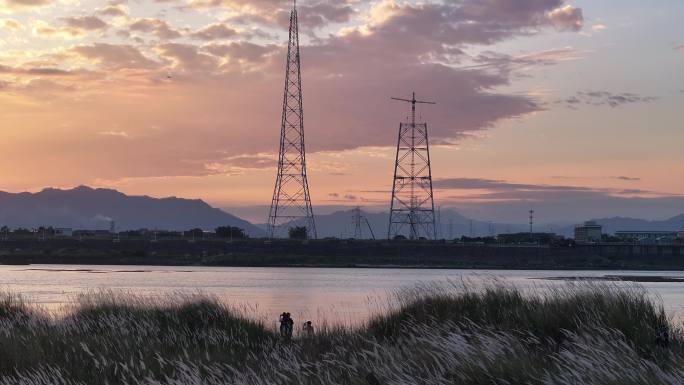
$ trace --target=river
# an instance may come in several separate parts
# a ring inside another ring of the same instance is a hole
[[[482,270],[380,269],[329,268],[266,268],[110,266],[44,265],[13,266],[0,266],[0,289],[20,294],[29,302],[34,303],[50,311],[65,311],[81,293],[105,290],[146,297],[167,296],[177,294],[208,294],[240,309],[251,316],[275,322],[278,314],[289,310],[297,320],[312,320],[317,323],[325,321],[338,324],[354,324],[367,318],[371,314],[387,307],[389,296],[398,290],[420,284],[441,283],[464,284],[473,289],[494,281],[512,284],[524,290],[543,290],[564,282],[545,279],[553,277],[601,277],[609,275],[624,275],[644,277],[668,277],[684,279],[684,272],[664,271],[560,271]],[[678,319],[684,319],[684,282],[645,282],[640,284],[656,297],[662,300],[668,312]],[[617,284],[633,285],[621,282]]]

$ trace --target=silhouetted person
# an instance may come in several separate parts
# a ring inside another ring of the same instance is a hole
[[[312,321],[306,321],[308,322],[304,323],[303,328],[304,335],[307,337],[312,337],[314,334],[314,328],[312,325]]]
[[[664,348],[669,346],[669,333],[668,326],[666,325],[660,325],[656,330],[656,337],[655,339],[656,345]]]
[[[281,335],[284,339],[289,341],[292,337],[294,321],[291,317],[290,313],[285,312],[280,315],[280,331]]]
[[[284,312],[279,316],[280,329],[280,333],[282,337],[285,337],[286,333],[287,325],[287,314],[288,313]]]

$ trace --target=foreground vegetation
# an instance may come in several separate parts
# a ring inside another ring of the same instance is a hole
[[[664,347],[655,344],[655,329],[669,323],[665,311],[639,287],[622,288],[612,285],[570,285],[557,289],[526,294],[507,286],[492,286],[483,291],[470,292],[461,287],[422,287],[397,293],[393,304],[363,326],[324,328],[311,337],[298,335],[290,342],[282,341],[275,331],[210,298],[196,297],[170,298],[162,303],[105,292],[83,296],[67,315],[53,316],[31,307],[12,294],[4,294],[0,300],[0,384],[296,384],[684,384],[684,337],[670,322],[670,342]]]

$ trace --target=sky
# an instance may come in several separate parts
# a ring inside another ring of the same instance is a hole
[[[374,211],[388,210],[398,124],[406,119],[409,107],[389,99],[412,94],[438,103],[419,108],[419,116],[429,127],[436,206],[454,208],[475,219],[524,223],[531,207],[540,221],[570,222],[616,215],[656,219],[684,213],[684,159],[682,126],[684,95],[684,2],[677,0],[634,1],[490,0],[426,1],[368,0],[300,0],[299,4],[305,125],[309,182],[315,213],[358,205]],[[31,0],[0,0],[0,190],[15,192],[89,185],[140,195],[199,198],[256,222],[265,221],[275,179],[290,2],[277,0],[153,0],[149,1]]]

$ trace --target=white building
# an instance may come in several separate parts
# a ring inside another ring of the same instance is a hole
[[[602,226],[598,224],[594,221],[588,221],[583,224],[575,226],[574,236],[574,240],[578,243],[591,243],[600,242],[602,238]]]

